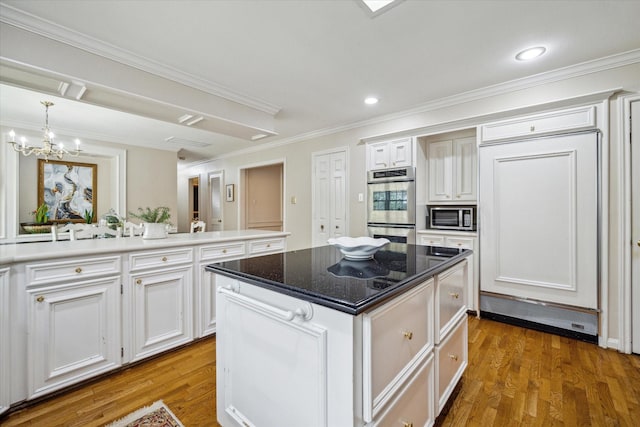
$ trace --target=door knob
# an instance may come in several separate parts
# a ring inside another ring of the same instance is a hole
[[[320,225],[321,232],[322,231],[324,231],[324,225]]]
[[[640,240],[637,241],[637,246],[639,246],[640,248]]]

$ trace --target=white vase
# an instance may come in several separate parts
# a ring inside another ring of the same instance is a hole
[[[166,224],[162,223],[143,223],[144,229],[142,237],[144,239],[162,239],[167,237],[167,231]]]

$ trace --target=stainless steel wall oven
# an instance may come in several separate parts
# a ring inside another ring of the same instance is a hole
[[[381,237],[386,237],[395,242],[408,243],[415,243],[415,212],[416,208],[415,193],[415,169],[410,167],[368,171],[368,190],[367,194],[368,210],[367,222],[370,236],[377,235]]]

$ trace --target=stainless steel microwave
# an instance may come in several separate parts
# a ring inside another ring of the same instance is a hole
[[[449,230],[472,231],[476,231],[476,206],[457,206],[451,205],[447,206],[441,205],[437,206],[427,205],[427,222],[428,228],[435,229]]]

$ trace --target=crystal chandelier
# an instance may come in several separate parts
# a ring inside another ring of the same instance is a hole
[[[65,149],[62,143],[54,143],[54,134],[50,129],[48,123],[48,109],[55,104],[49,101],[41,101],[41,103],[45,108],[45,124],[43,138],[43,143],[41,147],[27,145],[26,137],[21,137],[19,143],[15,141],[15,133],[12,129],[9,134],[11,140],[9,141],[15,151],[21,153],[25,156],[33,154],[37,156],[42,156],[46,161],[50,157],[54,157],[58,159],[62,159],[64,155],[78,156],[82,150],[79,149],[80,142],[77,138],[75,141],[76,147],[74,150],[69,150]]]

